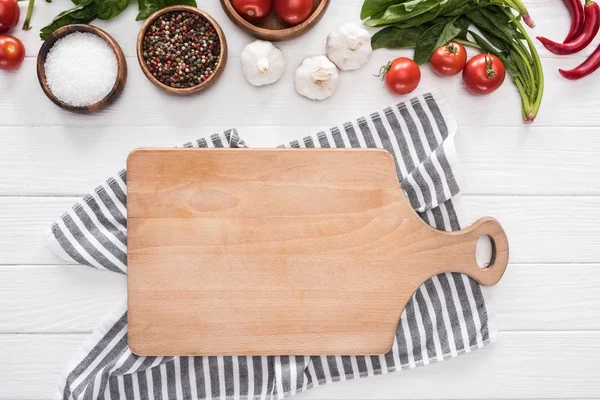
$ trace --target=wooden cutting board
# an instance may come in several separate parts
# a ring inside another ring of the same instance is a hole
[[[131,153],[128,160],[128,298],[129,346],[138,355],[325,355],[384,354],[391,348],[399,317],[414,291],[431,276],[446,272],[463,272],[485,286],[497,284],[507,267],[508,243],[503,229],[494,218],[483,218],[464,231],[444,232],[433,229],[417,216],[400,189],[392,156],[382,149],[140,149]],[[478,268],[475,257],[476,242],[481,235],[490,235],[494,249],[490,267]]]

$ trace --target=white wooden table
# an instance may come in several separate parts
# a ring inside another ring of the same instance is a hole
[[[49,399],[69,358],[99,321],[125,296],[125,277],[64,263],[45,247],[42,234],[61,213],[104,178],[123,167],[127,153],[137,146],[172,146],[234,126],[251,147],[271,147],[405,99],[391,95],[373,75],[387,61],[410,52],[379,50],[363,70],[343,74],[340,89],[333,98],[318,104],[297,96],[293,88],[294,69],[303,57],[323,53],[326,36],[337,25],[358,19],[361,0],[334,0],[324,19],[313,31],[298,40],[280,44],[289,65],[280,83],[256,90],[242,78],[238,54],[251,39],[232,25],[216,0],[199,0],[199,4],[220,22],[229,40],[231,59],[223,77],[209,92],[190,98],[176,98],[163,94],[145,79],[135,59],[135,41],[141,23],[135,22],[135,6],[114,21],[97,23],[119,41],[128,59],[129,77],[123,97],[109,109],[97,115],[81,116],[61,111],[42,95],[35,73],[36,54],[41,43],[37,31],[71,2],[55,0],[53,4],[37,1],[31,32],[15,31],[27,46],[28,56],[21,68],[13,73],[0,72],[0,399]],[[575,82],[565,81],[556,69],[578,65],[597,45],[598,40],[577,56],[557,58],[541,48],[547,84],[543,106],[534,125],[522,124],[518,93],[509,78],[497,93],[485,98],[467,95],[460,78],[439,79],[424,65],[420,90],[442,89],[450,101],[460,125],[456,144],[464,166],[463,195],[471,219],[490,214],[503,222],[511,243],[511,264],[501,284],[485,292],[493,303],[500,332],[498,342],[475,353],[425,368],[318,388],[297,397],[330,399],[503,398],[600,398],[600,175],[600,74]],[[570,21],[561,0],[525,0],[539,26],[531,33],[562,39]]]

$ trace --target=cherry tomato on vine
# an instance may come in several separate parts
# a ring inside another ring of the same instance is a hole
[[[20,9],[17,0],[0,0],[0,35],[8,32],[16,26],[19,20],[20,14]]]
[[[278,17],[285,23],[292,26],[297,25],[303,22],[312,14],[314,6],[314,0],[274,0],[274,10]]]
[[[435,50],[430,59],[430,63],[433,70],[438,76],[453,76],[461,72],[467,61],[467,52],[463,45],[456,42],[450,42]]]
[[[232,0],[232,5],[237,12],[246,20],[251,23],[256,24],[261,22],[265,20],[269,15],[273,7],[273,0]]]
[[[25,58],[25,48],[22,42],[18,39],[12,36],[6,35],[0,35],[0,70],[12,70],[18,68]]]
[[[421,75],[420,68],[412,59],[401,57],[389,62],[386,66],[382,67],[380,75],[382,75],[385,83],[387,87],[391,92],[402,95],[407,94],[416,89],[420,81]]]
[[[500,87],[504,81],[506,75],[504,66],[501,60],[493,54],[479,54],[470,59],[463,69],[463,80],[468,90],[475,94],[490,94]]]

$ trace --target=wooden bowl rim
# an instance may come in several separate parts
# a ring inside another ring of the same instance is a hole
[[[251,31],[256,34],[256,37],[261,38],[269,37],[272,40],[278,40],[282,41],[292,39],[303,34],[313,27],[321,18],[329,5],[330,0],[320,0],[319,4],[310,16],[303,22],[297,25],[288,27],[283,29],[268,29],[257,26],[245,20],[233,7],[232,0],[220,0],[222,6],[225,10],[227,15],[237,23],[243,25],[246,29]],[[281,38],[272,38],[276,34]]]
[[[37,58],[37,73],[39,82],[46,96],[54,103],[60,107],[69,111],[83,113],[98,111],[109,105],[114,96],[118,95],[124,86],[127,75],[127,63],[122,49],[116,40],[109,34],[100,28],[93,25],[85,24],[70,24],[57,29],[49,35],[40,48]],[[47,54],[58,40],[65,37],[75,32],[85,32],[95,34],[103,39],[112,49],[117,59],[117,78],[112,89],[104,98],[97,102],[86,106],[73,106],[58,99],[51,91],[47,83],[45,73],[45,65]],[[118,78],[123,75],[123,79]]]
[[[205,11],[193,6],[175,5],[158,10],[147,19],[142,26],[138,34],[137,43],[137,55],[138,61],[142,70],[149,81],[166,92],[179,95],[187,95],[199,92],[211,86],[221,75],[227,63],[227,40],[221,27],[213,17]],[[187,88],[175,88],[165,85],[153,76],[150,72],[143,57],[143,39],[147,30],[154,21],[163,14],[170,12],[176,12],[178,11],[186,11],[200,15],[211,23],[215,29],[221,45],[221,52],[219,58],[219,65],[216,71],[205,81],[197,85]]]

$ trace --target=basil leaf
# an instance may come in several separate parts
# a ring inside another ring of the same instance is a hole
[[[461,27],[456,24],[458,17],[454,17],[446,22],[441,22],[431,27],[421,34],[417,40],[414,56],[414,61],[419,65],[428,61],[435,50],[439,47],[447,43],[461,33]]]
[[[137,16],[136,21],[142,20],[147,18],[155,12],[163,8],[174,5],[186,5],[190,6],[197,7],[196,0],[138,0],[139,11]]]
[[[371,17],[377,14],[386,10],[392,5],[402,2],[406,0],[366,0],[363,4],[360,16],[361,20]]]
[[[409,48],[413,48],[416,46],[416,42],[419,36],[425,31],[425,27],[421,26],[403,29],[392,26],[379,31],[372,38],[372,49],[387,48],[392,49]]]
[[[114,18],[121,14],[128,6],[131,0],[103,0],[99,7],[98,14],[98,19],[105,20],[109,20]]]
[[[59,28],[72,24],[88,24],[96,18],[100,0],[80,0],[78,5],[73,8],[64,11],[60,13],[54,18],[50,24],[42,28],[40,32],[40,38],[43,40],[47,39],[50,34]]]
[[[381,18],[377,22],[377,26],[392,24],[413,18],[432,10],[439,8],[443,4],[444,4],[449,0],[412,0],[389,7]]]

